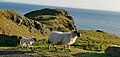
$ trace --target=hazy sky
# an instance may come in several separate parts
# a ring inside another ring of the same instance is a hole
[[[43,5],[57,6],[69,7],[82,8],[94,9],[103,10],[117,11],[120,11],[120,0],[0,0],[0,1],[11,2],[24,3],[36,4]]]

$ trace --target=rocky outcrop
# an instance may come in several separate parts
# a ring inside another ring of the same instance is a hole
[[[26,14],[24,15],[29,18],[32,17],[43,15],[54,15],[58,16],[59,15],[68,17],[69,16],[70,16],[69,12],[65,10],[61,9],[56,9],[44,8],[46,9],[36,10]]]
[[[120,55],[120,46],[114,45],[113,46],[109,46],[105,51],[105,53],[110,55],[113,56],[118,56],[119,57]]]
[[[33,20],[37,21],[43,25],[42,29],[43,27],[45,30],[54,31],[68,31],[76,29],[76,27],[73,19],[68,12],[62,9],[53,9],[45,8],[45,9],[33,11],[29,13],[25,14],[26,17]]]

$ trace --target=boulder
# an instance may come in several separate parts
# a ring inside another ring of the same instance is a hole
[[[106,55],[107,54],[113,56],[120,56],[120,46],[114,45],[110,46],[105,50]]]

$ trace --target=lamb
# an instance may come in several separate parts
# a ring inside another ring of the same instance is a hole
[[[50,50],[50,45],[53,45],[56,50],[57,50],[55,45],[64,45],[64,47],[67,46],[69,47],[68,50],[70,51],[70,45],[74,43],[76,41],[77,37],[80,37],[80,33],[74,30],[70,32],[61,32],[55,31],[50,33],[48,40],[48,47]]]
[[[20,41],[20,47],[23,48],[26,44],[26,46],[30,46],[30,49],[34,41],[36,41],[36,38],[22,38]]]

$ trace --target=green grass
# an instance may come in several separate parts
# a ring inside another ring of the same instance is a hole
[[[78,48],[81,48],[86,50],[97,51],[104,51],[108,46],[113,45],[120,45],[120,37],[116,36],[112,34],[110,34],[106,32],[97,32],[97,30],[80,30],[80,31],[82,35],[79,39],[78,37],[77,40],[73,45],[74,45]]]
[[[90,51],[76,48],[72,46],[71,47],[71,51],[70,53],[67,49],[63,50],[61,50],[59,49],[63,47],[59,46],[57,46],[58,50],[56,52],[55,49],[51,48],[50,50],[48,49],[46,44],[44,44],[40,46],[33,46],[33,50],[29,49],[21,48],[23,49],[21,49],[17,47],[0,47],[0,52],[1,50],[3,55],[4,54],[3,56],[8,55],[9,56],[13,55],[11,56],[22,56],[20,55],[25,56],[25,55],[28,56],[38,56],[53,57],[110,57],[112,56],[105,54],[102,50],[101,52],[95,51]],[[2,56],[1,54],[0,56]]]
[[[77,40],[72,46],[71,44],[71,52],[68,51],[68,48],[64,49],[66,50],[62,50],[60,49],[64,47],[62,46],[57,46],[57,50],[56,52],[53,46],[52,48],[52,45],[50,50],[48,49],[47,40],[48,37],[41,39],[36,42],[34,42],[33,49],[33,50],[28,49],[28,50],[24,48],[22,49],[19,48],[19,46],[15,47],[0,47],[0,51],[5,51],[2,53],[9,54],[11,56],[12,54],[16,54],[17,52],[17,55],[12,55],[15,56],[22,56],[20,55],[25,56],[25,55],[28,56],[40,56],[55,57],[59,57],[57,56],[62,57],[75,57],[73,56],[78,57],[113,57],[104,53],[105,49],[110,45],[115,45],[113,44],[119,45],[120,39],[120,38],[114,35],[104,32],[98,32],[95,30],[80,30],[80,31],[82,35],[79,39],[78,37]],[[111,40],[115,40],[116,41],[111,41]],[[104,34],[104,38],[103,36]]]

